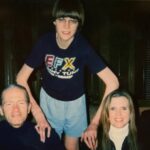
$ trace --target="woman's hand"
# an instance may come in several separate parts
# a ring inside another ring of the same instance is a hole
[[[92,122],[84,132],[81,137],[81,141],[83,141],[84,139],[84,141],[88,147],[92,150],[96,150],[98,144],[97,135],[97,130],[98,126],[96,124],[92,124]]]

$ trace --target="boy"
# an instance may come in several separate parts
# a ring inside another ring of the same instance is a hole
[[[43,111],[48,121],[51,125],[61,137],[62,133],[65,132],[65,146],[67,150],[79,150],[79,144],[78,139],[87,127],[86,103],[85,101],[84,78],[84,67],[88,66],[92,73],[96,73],[99,77],[105,83],[106,87],[104,96],[113,90],[118,88],[119,84],[117,78],[101,59],[96,55],[94,51],[88,43],[84,38],[79,32],[84,22],[84,11],[83,6],[79,0],[57,0],[53,8],[52,14],[53,16],[53,23],[55,27],[55,32],[48,33],[42,37],[34,47],[32,52],[19,72],[16,79],[18,83],[26,87],[29,93],[32,106],[32,112],[38,124],[40,134],[42,139],[44,139],[44,132],[45,128],[50,129],[42,112]],[[27,82],[31,74],[35,68],[39,67],[43,63],[42,85],[40,97],[40,103],[42,110],[41,111],[31,93],[29,86]],[[95,141],[97,125],[99,124],[100,115],[101,111],[101,105],[98,111],[92,121],[90,125],[83,136],[83,138],[88,139]]]

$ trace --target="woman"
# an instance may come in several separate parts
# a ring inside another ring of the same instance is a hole
[[[102,145],[101,143],[102,150],[137,150],[137,132],[135,122],[135,114],[134,107],[131,96],[125,91],[121,90],[115,90],[108,95],[103,102],[102,114],[101,115],[103,132],[102,141]]]

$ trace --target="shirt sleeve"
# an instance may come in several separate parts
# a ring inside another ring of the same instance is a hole
[[[45,52],[44,53],[46,45],[43,39],[40,39],[35,45],[32,50],[31,52],[25,61],[25,65],[26,64],[32,68],[36,68],[40,66],[44,62]]]
[[[91,72],[95,74],[102,70],[106,67],[106,65],[104,61],[101,57],[102,56],[97,55],[95,51],[89,46],[89,48],[87,52],[87,56],[86,54],[87,57],[85,58],[87,65]]]

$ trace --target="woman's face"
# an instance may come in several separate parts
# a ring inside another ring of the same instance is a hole
[[[127,124],[128,124],[130,116],[129,103],[127,98],[122,96],[120,97],[116,97],[112,98],[109,108],[109,120],[111,125],[117,128],[121,128],[125,126]]]

